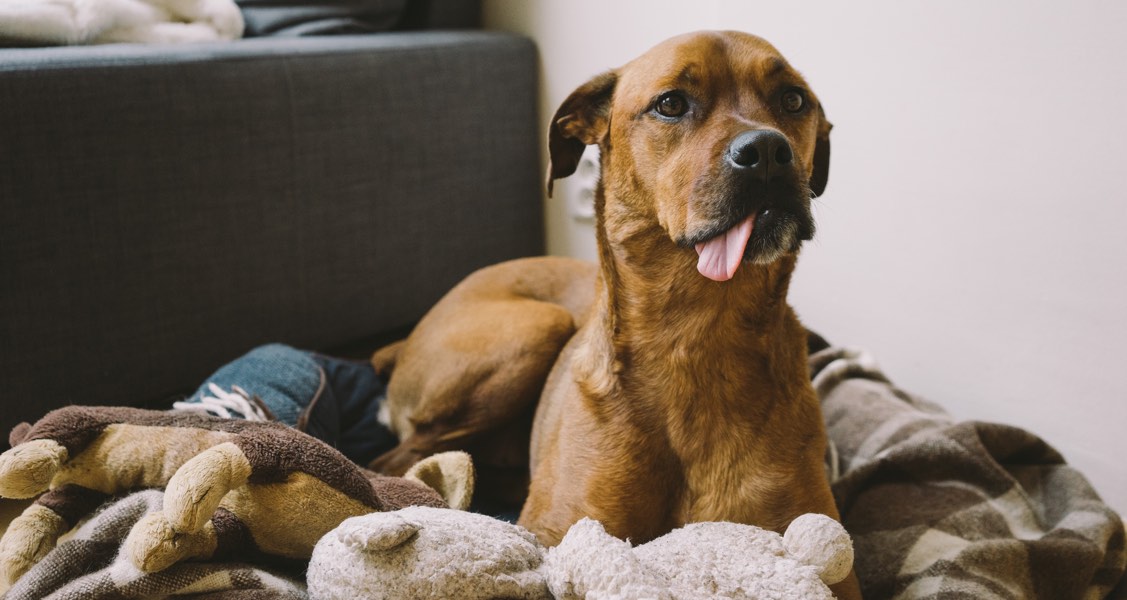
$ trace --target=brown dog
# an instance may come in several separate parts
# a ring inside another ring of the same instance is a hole
[[[800,243],[814,235],[809,199],[823,191],[828,173],[830,127],[817,98],[781,55],[764,40],[737,32],[702,32],[670,39],[625,66],[592,79],[564,101],[550,124],[550,180],[572,174],[586,145],[600,145],[602,176],[596,198],[599,265],[593,305],[587,314],[581,289],[591,281],[580,265],[560,258],[502,264],[472,276],[439,303],[402,346],[376,354],[378,368],[396,364],[389,394],[392,422],[417,460],[452,439],[492,445],[483,469],[516,451],[501,431],[524,435],[535,384],[544,377],[544,365],[555,361],[540,398],[531,435],[531,483],[519,522],[552,545],[583,515],[601,520],[611,534],[641,544],[687,522],[721,520],[749,523],[780,531],[805,511],[838,516],[822,464],[827,440],[817,398],[809,383],[804,331],[785,298]],[[860,597],[853,576],[833,589],[841,597]]]

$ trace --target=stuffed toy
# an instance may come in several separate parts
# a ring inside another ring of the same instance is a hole
[[[311,596],[316,600],[459,598],[463,600],[485,600],[495,598],[532,599],[550,598],[544,576],[539,570],[545,551],[531,533],[517,525],[481,514],[423,507],[412,507],[397,511],[350,518],[323,538],[314,549],[306,577]]]
[[[152,573],[187,559],[229,559],[300,563],[308,559],[317,540],[349,517],[413,506],[466,509],[475,485],[470,457],[461,452],[444,453],[420,462],[404,478],[386,477],[360,468],[327,444],[281,423],[227,419],[197,413],[152,411],[132,408],[74,406],[52,411],[34,425],[23,424],[12,430],[10,450],[0,455],[0,498],[39,498],[12,522],[0,542],[0,576],[11,584],[53,548],[58,538],[111,496],[142,488],[165,488],[163,509],[136,524],[123,544],[136,568]]]
[[[839,523],[824,515],[806,514],[793,521],[783,536],[753,526],[717,522],[691,524],[636,548],[608,534],[600,523],[586,518],[573,525],[558,546],[546,551],[530,532],[516,525],[481,515],[420,506],[350,518],[316,544],[307,573],[308,590],[315,600],[438,598],[456,597],[471,600],[501,597],[529,599],[639,599],[670,600],[712,598],[776,600],[800,598],[814,600],[834,598],[827,586],[847,577],[854,557],[850,538]]]
[[[810,513],[796,518],[782,535],[752,526],[726,522],[706,522],[690,524],[636,548],[608,534],[597,520],[584,519],[572,526],[559,545],[549,551],[544,564],[550,590],[558,600],[582,599],[647,598],[658,600],[685,600],[697,598],[779,600],[801,598],[805,600],[830,600],[835,597],[827,586],[845,579],[852,569],[853,555],[851,539],[839,523],[827,516]]]

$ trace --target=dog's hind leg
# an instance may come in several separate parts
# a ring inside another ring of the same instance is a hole
[[[380,417],[400,439],[399,445],[370,463],[369,468],[386,474],[401,475],[416,462],[434,453],[451,450],[469,451],[479,472],[478,501],[490,496],[503,504],[520,503],[527,491],[529,441],[534,410],[546,380],[559,353],[585,319],[593,301],[595,286],[595,265],[581,261],[556,257],[533,257],[506,262],[476,271],[456,286],[429,311],[407,339],[377,351],[371,361],[381,377],[389,377],[387,398]]]
[[[461,307],[457,314],[446,315],[439,329],[421,332],[404,345],[380,350],[372,361],[386,368],[390,362],[395,364],[388,391],[392,430],[401,437],[399,446],[375,460],[369,467],[386,474],[401,475],[416,461],[436,452],[481,446],[483,436],[506,429],[520,418],[529,417],[555,359],[576,328],[571,313],[557,304],[525,298],[479,302]]]

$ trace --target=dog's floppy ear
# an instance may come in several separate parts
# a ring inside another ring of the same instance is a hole
[[[548,135],[549,161],[547,185],[550,197],[554,180],[573,174],[587,145],[597,144],[603,140],[609,129],[611,100],[617,80],[617,73],[610,71],[597,76],[575,90],[559,107],[551,121]]]
[[[828,182],[830,155],[830,141],[829,136],[833,126],[826,118],[823,108],[819,103],[818,109],[820,118],[813,160],[813,171],[809,183],[813,196],[817,197],[823,194]]]

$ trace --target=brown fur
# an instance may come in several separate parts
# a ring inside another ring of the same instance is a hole
[[[401,439],[399,446],[370,463],[370,468],[391,475],[401,475],[422,458],[449,448],[465,449],[473,455],[478,475],[478,491],[487,503],[519,504],[526,493],[528,482],[528,444],[533,414],[547,375],[560,350],[577,329],[593,299],[594,266],[574,259],[543,257],[511,261],[477,271],[449,292],[423,319],[405,342],[393,344],[375,353],[372,361],[378,373],[391,376],[388,393],[389,424]]]
[[[594,78],[567,98],[553,119],[549,136],[550,180],[571,175],[586,144],[600,145],[603,176],[596,197],[599,264],[593,308],[555,360],[536,411],[531,440],[531,485],[519,522],[552,545],[582,516],[597,518],[614,535],[641,544],[687,522],[723,520],[755,524],[781,532],[796,516],[811,511],[839,517],[822,467],[827,438],[806,362],[806,333],[785,298],[803,235],[775,235],[760,211],[758,248],[749,252],[732,279],[719,283],[698,274],[694,246],[765,207],[808,221],[810,192],[820,193],[827,178],[830,126],[816,97],[776,50],[760,38],[735,32],[703,32],[670,39],[619,69]],[[408,420],[427,412],[488,421],[488,410],[451,395],[418,393],[447,385],[481,366],[495,374],[495,356],[511,352],[515,342],[486,328],[459,343],[476,346],[468,361],[445,365],[444,347],[433,340],[468,328],[480,296],[498,297],[504,290],[464,283],[456,298],[446,297],[427,318],[425,331],[412,333],[397,361],[389,395]],[[793,162],[771,196],[748,195],[725,162],[730,142],[742,133],[758,130],[781,132],[793,150]],[[674,89],[691,98],[691,114],[679,120],[662,119],[654,114],[655,99]],[[781,109],[780,94],[795,87],[805,91],[806,109],[793,115]],[[833,587],[839,597],[860,598],[855,577]],[[529,324],[524,309],[510,304],[504,311],[510,321]],[[556,351],[569,329],[565,326],[540,350]],[[410,347],[429,348],[425,361],[405,355]],[[535,263],[525,263],[524,277],[536,279]],[[444,437],[440,426],[428,434],[432,440]],[[488,427],[472,423],[466,428],[480,433]],[[410,362],[416,370],[398,381]],[[544,333],[523,339],[540,344]],[[407,386],[415,394],[397,396]]]

